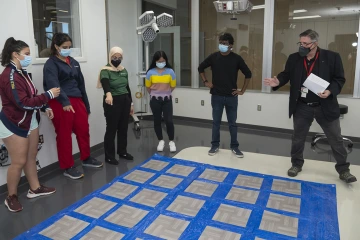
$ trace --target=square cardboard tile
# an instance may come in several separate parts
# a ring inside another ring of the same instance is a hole
[[[172,203],[167,209],[169,211],[178,213],[190,216],[195,217],[199,211],[203,206],[205,202],[206,201],[198,199],[179,195]]]
[[[212,220],[222,222],[224,223],[242,227],[246,227],[247,223],[252,211],[248,209],[232,206],[224,204],[221,204],[217,211],[212,219]]]
[[[191,193],[204,196],[211,197],[217,188],[219,184],[215,184],[199,181],[196,180],[192,182],[185,191]]]
[[[184,179],[180,178],[165,175],[161,175],[161,176],[154,180],[151,184],[152,185],[165,188],[172,189],[179,185],[183,180]]]
[[[300,213],[301,199],[299,198],[290,197],[276,194],[271,193],[266,207],[269,208],[280,210],[284,211],[291,212],[299,214]]]
[[[260,229],[266,231],[280,234],[296,238],[298,235],[298,218],[291,217],[271,212],[265,210],[260,225]]]
[[[151,169],[153,170],[160,171],[162,170],[170,163],[162,161],[158,160],[151,160],[149,161],[140,167]]]
[[[223,182],[227,176],[228,174],[228,172],[216,170],[211,169],[207,169],[198,177],[200,178],[213,181],[219,182]]]
[[[157,206],[167,195],[166,193],[161,192],[148,189],[144,189],[142,190],[132,198],[131,197],[130,201],[144,205],[148,206],[153,207]]]
[[[165,239],[177,240],[185,230],[189,224],[189,222],[184,220],[179,219],[163,215],[160,215],[145,231],[145,233],[153,236]]]
[[[270,190],[275,191],[282,192],[291,194],[300,195],[301,195],[301,183],[292,181],[288,181],[284,180],[275,179],[273,180],[272,189]]]
[[[138,187],[136,186],[120,182],[116,182],[113,184],[108,188],[103,191],[102,194],[116,198],[120,199],[124,199],[135,191]]]
[[[95,197],[96,198],[93,198],[76,209],[74,211],[81,214],[94,218],[98,219],[99,218],[114,207],[115,205],[116,207],[116,203],[99,198]]]
[[[237,201],[238,202],[242,202],[246,203],[255,204],[257,200],[259,195],[259,191],[250,190],[234,187],[232,187],[230,191],[226,197],[227,200]]]
[[[125,227],[130,228],[134,227],[137,224],[149,213],[148,211],[128,206],[129,205],[123,205],[117,210],[113,213],[108,216],[105,220],[114,224]]]

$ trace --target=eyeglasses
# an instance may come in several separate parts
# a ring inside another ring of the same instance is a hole
[[[300,46],[308,46],[316,42],[305,43],[307,42],[298,42],[297,45]]]

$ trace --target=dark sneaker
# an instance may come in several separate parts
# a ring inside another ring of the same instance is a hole
[[[299,172],[303,171],[302,170],[302,168],[296,166],[292,166],[288,171],[288,176],[293,177],[297,176]]]
[[[133,160],[134,158],[131,154],[127,153],[125,154],[119,154],[119,157],[127,160]]]
[[[212,156],[216,155],[216,154],[219,150],[219,148],[217,147],[212,146],[208,153],[208,155]]]
[[[115,159],[105,158],[105,162],[106,162],[113,165],[118,165],[119,164],[118,160],[117,160],[114,158]]]
[[[56,192],[56,189],[54,188],[48,187],[41,185],[40,186],[38,189],[34,190],[29,189],[28,191],[27,198],[34,198],[42,196],[44,196],[52,194]]]
[[[236,156],[236,157],[241,158],[245,157],[244,156],[244,154],[237,148],[233,148],[232,151]]]
[[[65,169],[64,176],[65,176],[75,180],[84,177],[84,174],[75,168],[70,168],[66,170]]]
[[[83,161],[82,164],[84,167],[97,168],[101,168],[103,165],[103,163],[94,158],[90,156],[88,159]]]
[[[356,177],[349,172],[350,171],[344,171],[346,172],[342,172],[339,176],[339,178],[347,183],[352,183],[357,181]]]
[[[18,199],[17,195],[11,195],[13,196],[9,196],[5,199],[5,203],[4,201],[6,207],[7,207],[10,212],[18,212],[23,210],[23,208]]]

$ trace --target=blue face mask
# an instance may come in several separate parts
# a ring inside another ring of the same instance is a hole
[[[31,64],[32,60],[32,57],[31,56],[23,55],[21,55],[25,57],[23,58],[25,59],[21,60],[18,59],[22,68],[26,68],[27,67]]]
[[[66,57],[70,56],[71,52],[71,49],[61,49],[60,54],[61,56]]]
[[[219,44],[219,51],[223,53],[227,52],[229,48],[230,47],[222,44]]]
[[[166,66],[166,62],[156,62],[156,66],[161,69],[165,67]]]

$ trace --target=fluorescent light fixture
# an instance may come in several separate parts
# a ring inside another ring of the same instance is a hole
[[[356,36],[358,37],[358,32],[356,32]]]
[[[353,47],[357,47],[358,43],[357,45],[357,42],[353,42],[352,45]]]
[[[322,17],[319,15],[314,15],[312,16],[305,16],[297,17],[293,17],[294,20],[303,19],[318,18]]]
[[[303,13],[308,11],[304,9],[300,9],[299,10],[295,10],[292,12],[296,14],[297,13]]]
[[[68,13],[68,11],[66,10],[57,10],[60,12]]]
[[[257,6],[253,6],[252,10],[263,9],[265,8],[265,5],[255,5]]]

